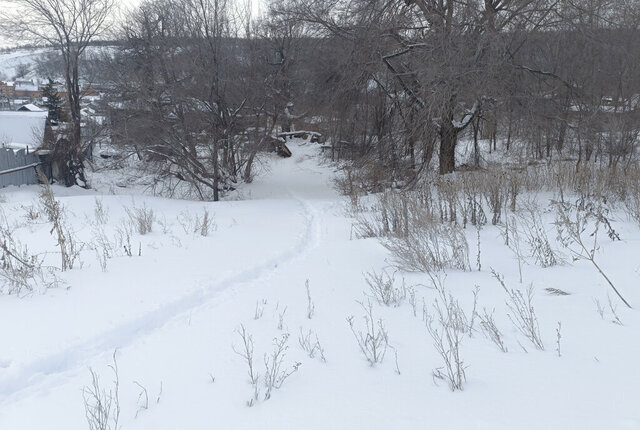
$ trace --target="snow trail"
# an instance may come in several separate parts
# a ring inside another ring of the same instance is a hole
[[[69,348],[20,365],[17,369],[0,369],[0,405],[13,402],[25,395],[43,388],[55,386],[57,380],[65,381],[56,377],[87,365],[96,357],[112,354],[114,350],[128,347],[174,320],[207,305],[221,295],[237,288],[247,287],[252,284],[273,275],[274,272],[286,270],[291,264],[305,257],[310,251],[319,246],[321,238],[321,224],[319,212],[304,196],[305,187],[299,185],[292,190],[287,166],[295,160],[281,160],[280,166],[286,172],[273,172],[277,181],[285,181],[281,186],[285,196],[296,202],[300,209],[297,213],[291,214],[292,224],[297,216],[303,219],[303,229],[297,235],[298,239],[294,246],[283,251],[261,263],[235,273],[227,275],[222,279],[181,297],[177,300],[163,304],[158,308],[139,317],[100,333],[93,337],[74,344]],[[303,175],[308,175],[311,171],[300,168],[296,170]]]

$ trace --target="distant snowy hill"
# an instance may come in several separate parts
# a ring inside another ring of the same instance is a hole
[[[19,67],[27,66],[29,71],[25,77],[30,78],[35,77],[34,67],[38,59],[45,53],[50,51],[50,48],[18,48],[8,51],[0,52],[0,80],[15,80]]]

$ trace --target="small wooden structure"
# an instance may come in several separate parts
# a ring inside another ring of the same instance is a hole
[[[34,153],[30,153],[25,149],[21,149],[17,151],[10,148],[0,148],[0,188],[12,185],[38,184],[38,179],[35,168],[41,164],[40,157]]]
[[[294,138],[299,138],[304,140],[308,140],[312,143],[324,143],[325,140],[322,134],[314,131],[300,130],[302,131],[282,132],[277,135],[285,140],[289,139],[290,140]]]

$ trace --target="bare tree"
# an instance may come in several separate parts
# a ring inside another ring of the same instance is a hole
[[[440,174],[450,173],[455,169],[455,150],[459,134],[479,115],[483,100],[490,98],[503,75],[511,54],[520,41],[516,37],[524,30],[533,32],[548,21],[555,2],[544,0],[492,0],[465,2],[454,0],[415,0],[386,2],[375,0],[347,2],[323,2],[298,0],[292,10],[297,17],[320,26],[332,34],[351,40],[359,51],[360,64],[377,83],[399,110],[401,101],[408,103],[409,107],[403,115],[405,130],[423,130],[426,144],[434,131],[440,142]],[[371,70],[371,66],[376,60],[396,82],[397,88],[379,79],[381,70]],[[407,140],[410,148],[415,145],[415,136]],[[406,118],[411,118],[412,127],[407,127]]]
[[[70,186],[85,181],[83,171],[84,153],[81,130],[81,101],[82,95],[79,71],[79,63],[89,44],[103,33],[114,6],[114,0],[6,0],[10,7],[0,14],[3,32],[15,40],[31,40],[37,43],[43,43],[55,48],[61,53],[64,64],[64,75],[71,126],[66,139],[60,143],[63,156],[63,166],[69,171],[64,173],[66,185]]]

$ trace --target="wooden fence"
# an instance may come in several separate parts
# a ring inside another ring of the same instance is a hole
[[[36,154],[30,153],[23,149],[16,151],[6,148],[0,148],[0,188],[12,185],[37,184],[38,180],[36,173],[35,168],[40,162],[39,158]]]

